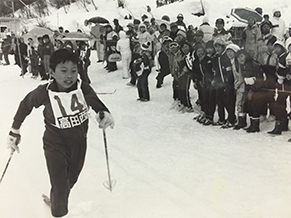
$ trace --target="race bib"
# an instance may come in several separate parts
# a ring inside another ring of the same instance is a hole
[[[88,119],[88,107],[83,94],[79,86],[78,89],[70,92],[69,93],[59,92],[54,92],[50,90],[48,90],[50,102],[52,107],[53,114],[55,119],[55,125],[57,128],[64,129],[72,128],[80,125]]]

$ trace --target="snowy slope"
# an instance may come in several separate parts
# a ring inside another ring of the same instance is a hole
[[[155,71],[150,76],[151,101],[147,103],[136,102],[137,89],[125,85],[127,81],[122,79],[122,70],[109,74],[104,71],[102,64],[96,64],[96,54],[93,52],[90,73],[94,89],[98,92],[117,90],[114,95],[100,95],[101,99],[107,104],[116,120],[116,127],[107,131],[112,178],[117,181],[112,193],[102,185],[107,179],[102,133],[92,121],[89,129],[87,160],[79,180],[71,193],[70,204],[70,217],[75,218],[137,218],[189,218],[196,217],[219,218],[232,217],[241,218],[246,217],[289,218],[291,214],[290,204],[291,198],[291,166],[290,162],[291,146],[287,141],[291,136],[289,132],[277,137],[271,137],[265,132],[273,127],[273,123],[262,122],[260,133],[248,134],[243,131],[222,130],[217,127],[203,127],[191,119],[198,113],[182,114],[169,109],[172,101],[171,78],[167,77],[163,88],[155,89]],[[13,218],[50,217],[48,209],[41,199],[41,193],[49,194],[49,183],[42,148],[42,138],[43,126],[42,109],[37,109],[27,118],[21,130],[22,136],[21,153],[14,155],[0,188],[0,218]],[[0,170],[4,169],[10,151],[5,149],[6,137],[14,114],[19,102],[27,92],[37,86],[41,82],[30,79],[29,74],[23,79],[18,76],[20,70],[15,66],[1,66],[0,80],[1,104],[0,111],[3,115],[0,124],[1,151],[0,156]],[[193,104],[197,97],[195,90],[191,89]],[[12,92],[17,86],[17,91]]]

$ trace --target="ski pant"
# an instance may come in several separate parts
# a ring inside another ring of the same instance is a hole
[[[178,80],[174,79],[173,80],[172,84],[173,92],[173,99],[176,100],[180,100],[179,95],[179,84]]]
[[[122,56],[122,60],[123,74],[123,78],[128,78],[129,76],[129,71],[131,60],[131,55],[132,57],[131,53],[122,53],[121,56]]]
[[[131,78],[130,82],[132,85],[136,85],[136,82],[137,78],[136,71],[139,69],[135,69],[135,67],[134,60],[138,59],[140,56],[140,54],[136,53],[132,53],[132,56],[130,64],[130,72]]]
[[[71,189],[77,181],[79,175],[82,169],[84,162],[86,151],[86,138],[84,137],[83,139],[71,141],[67,146],[68,147],[65,151],[62,149],[57,149],[64,146],[63,142],[58,142],[48,140],[44,135],[43,141],[44,143],[44,150],[48,172],[49,174],[51,186],[50,198],[51,202],[51,212],[54,217],[62,217],[68,213],[68,200]]]
[[[30,57],[31,68],[31,72],[33,76],[38,76],[38,57],[32,57],[34,56]]]
[[[228,113],[228,117],[227,120],[231,123],[235,123],[236,118],[235,113],[235,93],[234,88],[230,88],[220,87],[216,88],[216,100],[218,107],[218,111],[219,121],[225,122],[225,108]]]
[[[138,95],[140,99],[143,99],[150,100],[150,97],[148,83],[148,77],[151,71],[149,70],[144,70],[141,76],[138,77],[137,82]]]
[[[277,121],[283,121],[287,118],[286,101],[286,100],[291,93],[291,85],[283,84],[281,85],[279,85],[278,92],[279,93],[275,94],[274,95],[276,99],[274,102],[273,108],[275,117]]]
[[[96,42],[96,46],[97,54],[98,61],[103,61],[104,59],[104,44],[101,44],[99,38]]]
[[[214,114],[216,107],[216,94],[215,89],[210,83],[209,85],[205,85],[201,90],[201,108],[204,113],[205,113],[205,117],[211,120],[213,120]]]
[[[165,77],[170,74],[170,71],[168,71],[161,69],[156,78],[157,79],[157,83],[161,85],[163,84],[164,78]]]
[[[45,72],[49,77],[50,75],[50,70],[51,72],[49,65],[50,55],[44,55],[43,58],[43,63]]]
[[[190,75],[186,74],[185,74],[179,78],[179,86],[178,84],[179,90],[179,98],[181,102],[182,105],[189,108],[192,108],[192,104],[191,104],[189,91],[191,80],[191,79]]]
[[[7,65],[11,64],[10,63],[9,58],[8,54],[9,56],[9,51],[4,51],[3,53],[4,59]]]

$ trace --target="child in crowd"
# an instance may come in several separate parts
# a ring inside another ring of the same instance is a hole
[[[117,41],[116,50],[121,53],[122,60],[123,78],[124,79],[128,79],[129,77],[129,71],[132,54],[130,47],[130,40],[128,36],[124,31],[120,31],[119,34],[120,39]]]
[[[8,139],[8,144],[12,151],[19,150],[18,145],[20,142],[20,128],[26,117],[30,114],[33,109],[44,105],[44,110],[45,130],[43,138],[43,145],[46,162],[51,184],[50,200],[51,202],[51,212],[54,217],[60,217],[65,216],[68,212],[68,200],[70,191],[76,182],[84,164],[87,144],[88,118],[88,113],[89,105],[97,113],[96,118],[99,123],[99,127],[104,129],[109,126],[113,128],[114,121],[106,106],[101,101],[97,96],[91,86],[77,79],[78,73],[78,57],[71,52],[65,49],[61,49],[52,53],[49,65],[52,70],[52,76],[53,80],[45,84],[39,86],[34,90],[28,93],[24,99],[22,100],[16,113]],[[104,116],[102,120],[99,115],[100,110],[104,112]]]
[[[150,96],[148,84],[148,77],[151,72],[152,64],[151,51],[151,47],[150,49],[151,44],[150,42],[146,42],[141,45],[141,57],[135,60],[134,63],[137,69],[141,69],[136,71],[137,77],[137,84],[138,94],[139,98],[137,100],[144,102],[146,102],[150,100]]]

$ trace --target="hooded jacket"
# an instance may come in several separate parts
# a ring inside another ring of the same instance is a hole
[[[119,51],[123,57],[124,54],[125,55],[131,54],[130,44],[130,40],[126,35],[124,31],[120,31],[119,34],[120,39],[118,41],[116,47],[117,51]]]

